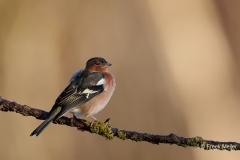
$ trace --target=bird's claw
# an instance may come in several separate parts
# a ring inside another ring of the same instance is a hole
[[[77,126],[77,130],[84,132],[85,130],[78,127]]]
[[[95,120],[92,122],[91,121],[90,127],[92,127],[92,126],[99,121]]]
[[[71,125],[73,128],[75,120],[77,120],[77,119],[74,115],[71,119]]]

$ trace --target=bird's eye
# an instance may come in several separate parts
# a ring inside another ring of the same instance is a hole
[[[100,62],[96,61],[98,62],[95,62],[96,65],[100,65]]]

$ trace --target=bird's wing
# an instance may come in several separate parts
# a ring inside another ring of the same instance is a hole
[[[81,77],[81,75],[84,70],[83,69],[79,69],[75,72],[74,72],[70,80],[69,79],[69,83],[71,83],[76,80],[80,75]]]
[[[90,100],[97,95],[101,93],[104,89],[104,75],[100,72],[93,72],[83,71],[79,73],[79,74],[65,89],[59,96],[56,100],[56,101],[53,107],[49,113],[49,117],[56,108],[61,107],[61,110],[54,120],[58,119],[59,118],[66,113],[70,111],[74,108],[85,103]]]

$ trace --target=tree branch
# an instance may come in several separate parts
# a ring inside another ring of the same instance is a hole
[[[108,119],[104,122],[100,122],[92,123],[86,120],[82,119],[69,118],[65,117],[61,117],[61,118],[54,122],[53,123],[57,124],[70,126],[75,127],[79,130],[97,134],[102,136],[110,140],[115,137],[119,138],[123,140],[129,139],[137,142],[142,141],[149,142],[153,144],[158,144],[163,143],[172,145],[173,144],[184,147],[196,147],[203,148],[206,150],[214,149],[223,150],[240,150],[240,144],[236,142],[220,142],[216,141],[206,140],[199,136],[191,138],[187,138],[178,136],[172,133],[168,135],[157,135],[146,133],[141,133],[133,131],[129,131],[116,128],[110,126],[109,123],[110,119]],[[15,102],[11,102],[0,97],[0,110],[4,112],[14,112],[22,114],[24,116],[32,116],[36,118],[36,119],[45,120],[47,116],[48,112],[38,109],[29,107],[28,105],[21,105]]]

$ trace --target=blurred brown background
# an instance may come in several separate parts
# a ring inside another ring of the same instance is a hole
[[[223,141],[235,141],[240,142],[240,127],[239,123],[240,109],[239,93],[240,47],[240,2],[236,0],[231,1],[215,0],[151,1],[115,1],[111,0],[99,1],[22,1],[0,0],[0,94],[3,98],[46,110],[50,110],[56,98],[68,83],[69,78],[76,69],[84,67],[87,60],[95,56],[101,56],[114,65],[109,70],[115,75],[117,82],[117,88],[110,102],[105,109],[95,116],[101,121],[111,117],[111,125],[123,129],[159,134],[165,134],[174,133],[186,137],[201,136],[205,139]],[[29,134],[42,122],[31,117],[24,117],[18,114],[0,112],[0,160],[24,160],[28,159],[41,160],[80,159],[124,159],[128,160],[137,159],[141,160],[148,159],[191,159],[195,160],[210,159],[236,159],[240,157],[240,152],[216,151],[206,151],[202,149],[188,148],[166,145],[154,145],[143,142],[124,141],[116,139],[108,141],[99,136],[79,131],[70,127],[55,125],[50,125],[38,138],[30,138]]]

